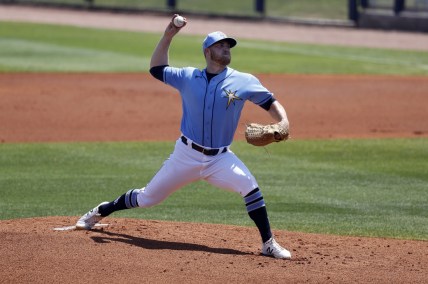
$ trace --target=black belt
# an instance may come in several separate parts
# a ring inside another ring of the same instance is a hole
[[[195,150],[209,156],[213,156],[217,155],[220,151],[220,149],[207,149],[200,146],[192,142],[191,147]],[[188,141],[186,137],[185,136],[181,136],[181,141],[186,145],[188,145]],[[227,147],[223,147],[225,148],[220,152],[223,153],[227,151]]]

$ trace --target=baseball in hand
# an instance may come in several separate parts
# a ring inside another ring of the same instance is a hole
[[[173,24],[177,27],[180,28],[184,26],[185,22],[185,19],[181,16],[180,15],[176,16],[173,20]]]

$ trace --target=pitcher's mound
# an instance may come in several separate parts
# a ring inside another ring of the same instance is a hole
[[[110,225],[90,231],[71,230],[59,231],[53,228],[72,226],[78,217],[50,217],[9,220],[0,221],[0,267],[0,280],[5,283],[88,283],[92,282],[145,283],[270,283],[299,282],[320,283],[324,282],[347,283],[390,283],[398,281],[402,283],[422,283],[428,279],[428,242],[386,239],[346,237],[279,231],[274,231],[277,241],[293,253],[292,261],[274,259],[260,255],[261,242],[256,228],[208,224],[106,218],[102,222]]]

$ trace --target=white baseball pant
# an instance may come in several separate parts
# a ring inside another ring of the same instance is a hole
[[[240,159],[227,147],[227,151],[222,153],[223,147],[216,156],[208,156],[192,148],[192,141],[187,138],[187,146],[181,139],[177,139],[173,152],[149,183],[144,188],[134,191],[138,191],[136,198],[138,207],[149,207],[158,204],[164,200],[170,195],[185,185],[198,180],[205,180],[211,184],[226,190],[239,193],[243,197],[253,190],[258,187],[256,180],[248,169]]]

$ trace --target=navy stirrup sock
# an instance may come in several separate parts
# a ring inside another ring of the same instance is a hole
[[[255,223],[261,235],[263,243],[269,240],[272,236],[270,225],[265,204],[261,191],[260,191],[258,187],[244,197],[244,200],[246,205],[247,211],[250,217]]]
[[[127,192],[119,197],[115,200],[107,204],[103,205],[99,207],[99,212],[101,216],[105,217],[116,211],[138,207],[137,197],[139,190],[133,189]]]

